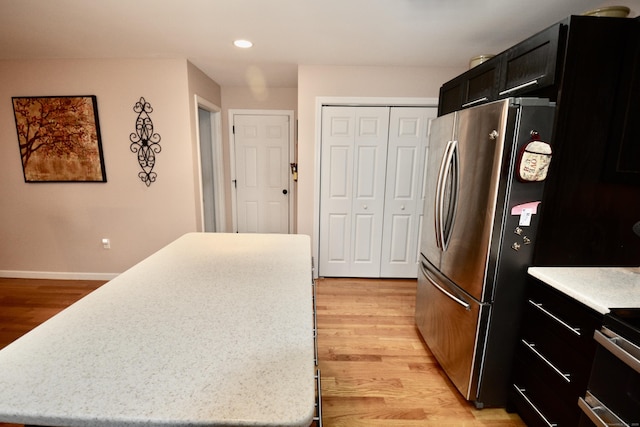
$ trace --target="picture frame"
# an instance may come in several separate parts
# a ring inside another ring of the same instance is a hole
[[[103,155],[96,96],[91,95],[81,96],[38,96],[12,97],[13,108],[25,183],[47,182],[106,182],[106,174]]]

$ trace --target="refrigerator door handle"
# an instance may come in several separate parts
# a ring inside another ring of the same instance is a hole
[[[427,269],[425,264],[421,260],[420,267],[422,273],[429,282],[440,291],[455,302],[465,308],[465,310],[470,310],[470,304],[460,298],[459,298],[447,290],[442,287],[437,281],[433,279]]]
[[[450,239],[457,206],[459,186],[458,150],[458,141],[454,140],[449,142],[443,163],[444,169],[441,174],[442,178],[440,184],[439,217],[440,222],[439,231],[439,237],[441,244],[441,248],[443,251],[447,249]],[[449,181],[451,175],[451,186],[450,199],[447,204],[446,217],[445,216],[445,193],[444,189]]]
[[[436,240],[436,244],[438,248],[444,251],[448,245],[448,239],[450,235],[450,226],[446,237],[445,235],[445,221],[444,202],[445,192],[444,190],[448,175],[454,160],[454,153],[456,155],[457,141],[447,141],[447,144],[440,165],[436,187],[434,221]],[[457,197],[457,195],[452,195],[452,197]],[[450,216],[446,219],[450,220]],[[455,172],[457,174],[457,167]]]
[[[434,223],[436,244],[439,249],[443,250],[443,244],[441,241],[442,229],[441,231],[442,223],[441,217],[443,212],[443,203],[442,182],[444,178],[444,173],[449,151],[452,141],[448,141],[443,154],[438,172],[436,187],[434,209]]]

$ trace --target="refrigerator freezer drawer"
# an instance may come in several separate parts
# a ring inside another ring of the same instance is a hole
[[[444,281],[440,276],[431,269],[427,261],[422,258],[418,275],[416,307],[416,323],[427,345],[449,377],[463,396],[468,400],[475,400],[477,392],[478,375],[475,360],[478,353],[478,334],[480,317],[487,308],[466,295],[453,285]]]

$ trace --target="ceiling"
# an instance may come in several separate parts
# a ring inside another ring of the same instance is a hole
[[[85,58],[186,58],[222,86],[246,86],[257,78],[270,87],[297,87],[297,65],[405,66],[412,67],[466,67],[470,58],[479,54],[499,52],[569,15],[612,4],[631,7],[631,16],[637,16],[640,11],[639,0],[296,0],[0,0],[0,59]],[[254,42],[252,49],[242,50],[234,47],[232,41],[240,37]]]

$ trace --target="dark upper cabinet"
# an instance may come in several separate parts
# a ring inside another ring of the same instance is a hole
[[[640,264],[640,237],[634,230],[640,229],[640,81],[640,19],[582,16],[571,16],[505,51],[483,64],[444,84],[444,89],[454,82],[458,94],[447,99],[441,91],[439,115],[461,109],[471,101],[480,103],[511,96],[542,97],[557,102],[552,140],[553,153],[539,214],[539,225],[533,259],[534,266],[631,266]],[[492,78],[487,77],[490,66],[496,69]],[[494,88],[487,86],[497,76]]]
[[[464,94],[462,107],[465,108],[485,102],[497,99],[496,87],[499,80],[501,64],[500,60],[495,57],[469,70],[466,75],[466,91]]]
[[[466,79],[463,75],[446,83],[440,88],[440,92],[438,110],[438,115],[440,116],[460,109],[462,104],[463,95]]]
[[[506,97],[523,95],[547,97],[554,100],[557,91],[558,71],[562,60],[567,24],[563,21],[537,34],[494,57],[488,61],[475,67],[446,83],[440,88],[439,116],[455,111]]]
[[[638,136],[640,132],[640,25],[637,25],[634,34],[625,41],[629,46],[624,52],[623,62],[620,74],[620,85],[616,94],[617,99],[612,126],[611,141],[607,149],[606,177],[608,181],[634,185],[640,184],[640,140]]]
[[[564,36],[567,28],[566,23],[559,23],[506,50],[502,55],[500,81],[497,94],[500,98],[530,93],[555,85],[558,77],[556,71],[561,65]]]
[[[499,81],[500,66],[501,62],[495,57],[473,68],[454,79],[444,84],[440,89],[439,116],[447,113],[487,102],[492,101],[497,99],[497,89]]]
[[[570,18],[559,88],[552,145],[554,151],[546,182],[540,213],[540,220],[533,260],[535,265],[544,266],[632,266],[640,264],[640,237],[634,233],[634,227],[640,220],[640,183],[632,181],[633,167],[638,168],[639,159],[631,156],[640,149],[637,135],[639,115],[638,110],[638,46],[640,22],[633,19],[575,16]]]

